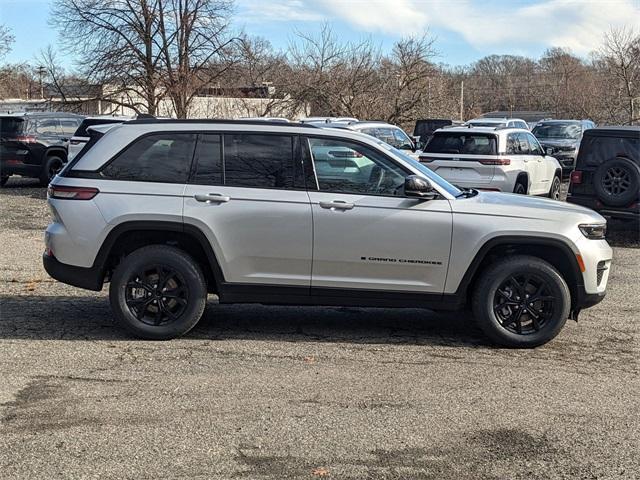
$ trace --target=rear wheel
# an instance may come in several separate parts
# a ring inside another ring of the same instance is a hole
[[[564,325],[569,315],[571,300],[569,288],[560,273],[551,265],[540,258],[521,255],[504,259],[490,266],[481,275],[476,285],[472,301],[474,315],[479,326],[492,341],[503,346],[525,348],[531,348],[548,342],[558,334]]]
[[[550,198],[555,200],[559,200],[560,198],[561,186],[561,181],[559,176],[555,176],[552,183],[548,196]]]
[[[64,166],[64,160],[60,157],[54,155],[46,158],[46,160],[39,178],[41,186],[47,186],[54,177],[61,171]]]
[[[161,245],[153,245],[136,250],[125,258],[114,271],[110,286],[110,303],[118,323],[134,335],[144,339],[165,340],[181,336],[193,328],[202,316],[206,305],[207,291],[204,275],[196,262],[185,252],[174,247]]]

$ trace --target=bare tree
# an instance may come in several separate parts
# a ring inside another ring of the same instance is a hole
[[[111,102],[131,108],[137,112],[156,113],[158,105],[164,94],[161,79],[161,68],[162,52],[158,45],[160,3],[165,0],[55,0],[52,17],[68,51],[78,54],[80,68],[85,76],[94,82],[105,84]]]
[[[230,59],[231,48],[236,39],[230,35],[230,18],[233,2],[225,0],[160,0],[158,4],[158,47],[162,56],[163,83],[178,118],[186,118],[191,101],[200,88],[211,83],[224,74],[231,64]]]
[[[11,32],[9,28],[4,25],[0,24],[0,59],[5,58],[6,54],[10,52],[15,39]]]
[[[603,44],[596,57],[604,69],[611,77],[616,79],[620,94],[626,101],[628,116],[627,123],[632,124],[640,119],[640,115],[636,110],[635,103],[639,100],[640,94],[640,36],[634,29],[628,28],[612,29],[605,35]]]

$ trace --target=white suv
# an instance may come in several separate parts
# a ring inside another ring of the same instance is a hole
[[[90,148],[83,151],[50,184],[48,197],[54,221],[46,228],[44,266],[52,277],[78,287],[99,291],[110,280],[110,302],[117,321],[138,337],[165,340],[188,332],[202,317],[208,293],[216,293],[221,303],[253,302],[267,304],[421,307],[452,310],[472,306],[479,324],[493,340],[505,345],[531,347],[547,342],[559,332],[568,317],[576,318],[579,311],[600,301],[605,293],[612,251],[604,239],[605,219],[588,209],[548,200],[459,190],[399,150],[369,136],[355,132],[276,122],[136,120],[112,128]]]
[[[439,175],[454,184],[462,187],[522,194],[543,195],[558,200],[560,196],[562,169],[556,159],[546,155],[536,138],[527,130],[511,128],[471,127],[456,127],[436,131],[420,155],[419,160]]]

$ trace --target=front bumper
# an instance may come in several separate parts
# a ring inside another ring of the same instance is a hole
[[[45,252],[43,255],[43,265],[47,273],[53,278],[63,283],[80,288],[96,291],[102,290],[104,276],[102,271],[95,267],[86,268],[64,264],[56,259],[53,255]]]

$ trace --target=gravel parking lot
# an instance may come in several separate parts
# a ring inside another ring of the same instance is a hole
[[[88,292],[53,282],[41,268],[42,237],[48,218],[44,190],[31,181],[12,179],[0,193],[0,457],[0,478],[222,478],[457,479],[640,478],[640,291],[640,246],[629,231],[612,237],[615,255],[607,299],[595,308],[582,312],[579,323],[569,322],[556,341],[534,350],[510,350],[490,347],[466,314],[437,314],[417,309],[311,308],[208,305],[204,320],[187,337],[169,342],[135,341],[113,324],[105,292]]]

